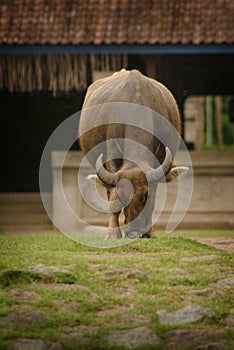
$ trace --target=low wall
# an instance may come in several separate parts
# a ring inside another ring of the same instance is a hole
[[[190,153],[193,166],[194,177],[192,198],[187,212],[178,228],[183,229],[234,229],[234,152],[230,151],[210,151],[198,152],[194,151]],[[82,158],[81,152],[73,151],[66,153],[62,151],[53,151],[52,156],[53,180],[52,202],[53,214],[53,220],[57,226],[67,229],[75,229],[77,224],[75,219],[75,215],[90,224],[101,225],[108,223],[108,214],[100,212],[91,208],[92,203],[101,210],[101,205],[97,202],[94,189],[90,183],[85,183],[81,186],[84,198],[88,199],[89,204],[83,199],[79,187],[78,174]],[[165,229],[177,197],[178,187],[178,180],[167,184],[167,188],[166,199],[162,213],[157,213],[157,206],[154,214],[160,216],[155,226],[160,229]],[[82,178],[89,174],[94,173],[93,169],[86,163],[82,168]],[[165,192],[161,190],[165,184],[159,186],[159,193],[157,197],[157,202],[161,203],[161,195],[165,196]],[[180,164],[181,159],[183,159],[183,152],[178,152],[176,159],[176,164]],[[177,215],[183,215],[178,211]],[[182,193],[182,197],[187,195]]]
[[[9,192],[5,193],[3,191],[0,195],[0,232],[37,232],[48,231],[52,229],[52,223],[45,210],[41,200],[41,196],[39,192],[19,192],[15,193]],[[49,213],[51,213],[51,193],[47,192],[48,193],[43,193],[44,203],[46,206]]]

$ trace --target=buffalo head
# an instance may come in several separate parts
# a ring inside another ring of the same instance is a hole
[[[128,238],[147,237],[152,237],[152,215],[155,204],[155,199],[157,187],[159,182],[170,181],[188,169],[184,167],[172,167],[173,159],[170,150],[166,147],[165,158],[162,164],[157,169],[148,168],[146,172],[141,168],[133,163],[128,161],[124,163],[121,169],[114,173],[107,171],[103,164],[103,156],[101,153],[96,162],[96,167],[97,175],[102,184],[107,188],[107,194],[110,205],[110,209],[112,213],[112,218],[109,228],[117,230],[117,237],[121,237],[121,233],[118,220],[121,210],[123,210],[125,221],[125,228],[124,226],[125,234]]]

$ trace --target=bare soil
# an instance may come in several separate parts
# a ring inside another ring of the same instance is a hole
[[[204,244],[209,245],[216,248],[221,250],[234,251],[234,238],[230,237],[208,237],[210,238],[204,237],[193,237],[195,238],[190,238],[200,243]]]

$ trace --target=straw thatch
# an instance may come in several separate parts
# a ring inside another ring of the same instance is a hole
[[[92,71],[117,71],[121,69],[122,68],[127,68],[128,64],[127,59],[127,55],[123,55],[117,54],[116,55],[100,54],[96,55],[92,54],[91,56],[90,54],[90,59],[91,63]]]
[[[49,54],[47,55],[6,55],[0,56],[0,89],[6,89],[12,92],[52,91],[55,95],[58,92],[81,91],[85,90],[90,82],[87,77],[92,76],[93,70],[98,71],[107,70],[115,71],[127,66],[127,55],[89,55],[67,54]],[[88,74],[88,69],[91,69],[91,73],[92,74]]]

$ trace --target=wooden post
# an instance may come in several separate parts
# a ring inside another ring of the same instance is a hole
[[[204,139],[204,118],[205,120],[204,111],[204,97],[200,96],[198,97],[197,98],[197,109],[198,113],[197,114],[197,118],[196,137],[195,146],[196,150],[201,151]]]
[[[146,75],[151,78],[156,79],[156,56],[154,55],[142,55],[140,56],[144,59],[146,66]]]
[[[206,144],[209,148],[212,144],[212,100],[211,96],[207,96],[206,99]]]
[[[221,150],[223,149],[223,145],[222,128],[222,101],[221,96],[216,96],[215,99],[215,111],[216,125],[216,129],[217,139],[218,149]]]

